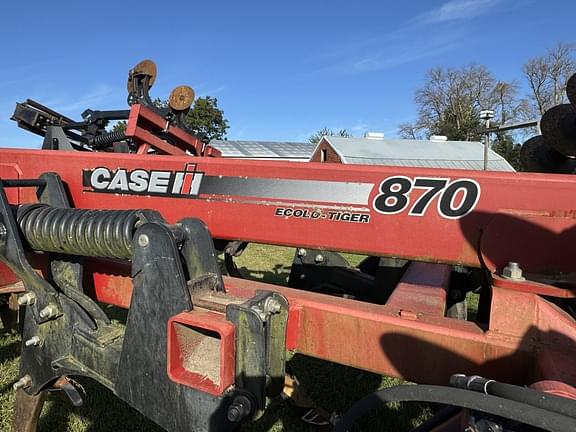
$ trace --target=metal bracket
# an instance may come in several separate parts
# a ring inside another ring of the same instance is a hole
[[[285,343],[288,312],[288,301],[278,293],[266,291],[258,292],[256,296],[241,304],[229,304],[226,309],[226,318],[236,325],[236,385],[238,389],[246,391],[254,398],[257,408],[254,414],[254,418],[260,416],[265,406],[266,396],[272,397],[281,394],[284,384],[286,347]]]
[[[134,288],[125,331],[115,391],[121,398],[169,431],[199,430],[224,431],[234,429],[237,425],[227,419],[227,410],[233,401],[234,391],[219,398],[172,381],[167,374],[167,324],[170,317],[192,309],[192,303],[187,284],[186,271],[182,265],[179,251],[170,227],[156,223],[146,223],[136,231],[133,242],[133,264],[132,268]],[[204,230],[203,237],[210,237],[200,221],[187,220],[185,231],[199,233]],[[195,239],[187,237],[185,241],[191,247]],[[208,257],[197,262],[208,262]],[[194,270],[195,262],[188,266]]]
[[[4,262],[22,281],[27,291],[32,294],[28,298],[27,302],[34,317],[38,323],[46,322],[62,314],[62,306],[60,302],[58,292],[47,282],[39,276],[32,268],[28,262],[24,252],[24,248],[19,233],[19,229],[8,201],[4,188],[3,182],[0,179],[0,261]],[[19,184],[12,182],[16,186]]]
[[[356,267],[351,266],[345,258],[338,253],[324,250],[297,248],[294,256],[288,283],[289,287],[352,298],[359,300],[381,304],[385,303],[404,273],[409,262],[402,259],[370,256],[365,259]]]

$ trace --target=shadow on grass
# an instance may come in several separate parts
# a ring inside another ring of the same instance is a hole
[[[20,356],[21,342],[19,336],[15,332],[7,331],[3,329],[0,332],[0,338],[4,339],[2,343],[0,343],[0,365],[6,365],[4,366],[7,370],[11,364]],[[13,391],[12,386],[15,380],[11,380],[0,387],[0,394],[5,394]]]
[[[39,422],[39,432],[46,431],[74,431],[97,432],[104,431],[127,432],[131,431],[148,432],[163,432],[164,430],[119,399],[108,389],[92,380],[81,377],[80,381],[86,392],[83,407],[73,408],[67,400],[56,395],[51,396],[45,407]]]
[[[0,363],[11,361],[20,356],[21,343],[20,340],[16,340],[8,344],[0,346]],[[0,335],[0,337],[5,337],[8,335],[4,333]]]
[[[300,355],[295,355],[288,364],[289,368],[298,378],[313,400],[322,408],[331,413],[342,414],[361,398],[381,388],[401,384],[401,380],[390,378],[329,362]],[[393,404],[376,411],[362,419],[354,431],[390,430],[401,432],[411,430],[416,426],[431,416],[432,411],[426,406],[422,404]],[[262,418],[241,428],[243,432],[250,432],[283,431],[294,432],[298,431],[309,432],[320,430],[302,422],[288,403],[281,401],[275,401],[268,408]]]
[[[357,401],[367,395],[381,388],[402,384],[404,381],[321,360],[298,355],[290,361],[291,368],[308,391],[313,399],[321,404],[327,411],[342,414],[346,411]],[[430,410],[422,404],[398,404],[386,406],[359,421],[359,430],[366,431],[381,430],[408,431],[430,416]]]

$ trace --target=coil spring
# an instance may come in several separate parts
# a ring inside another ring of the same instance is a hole
[[[104,147],[115,142],[121,141],[125,139],[125,135],[124,131],[117,131],[99,135],[94,137],[92,143],[94,147],[100,148]]]
[[[57,208],[42,204],[36,204],[20,207],[18,214],[18,224],[28,243],[33,250],[45,251],[58,253],[111,258],[130,258],[132,254],[131,242],[138,223],[142,215],[143,210],[101,210],[69,209]]]

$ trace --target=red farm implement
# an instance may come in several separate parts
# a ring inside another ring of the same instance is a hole
[[[78,123],[32,101],[18,104],[14,117],[20,126],[45,137],[42,150],[0,149],[0,294],[22,291],[18,299],[23,340],[13,431],[33,432],[47,391],[62,390],[76,404],[81,397],[70,377],[87,375],[168,431],[227,431],[261,415],[268,399],[278,396],[284,388],[286,354],[293,352],[419,383],[389,388],[367,396],[334,422],[336,431],[347,431],[358,417],[384,403],[399,401],[430,402],[448,406],[417,430],[422,431],[565,431],[576,430],[576,302],[576,259],[576,177],[559,174],[449,170],[225,159],[184,122],[194,94],[187,86],[175,89],[166,108],[156,106],[147,94],[157,72],[149,60],[136,66],[129,75],[129,111],[86,111]],[[541,171],[571,173],[574,169],[576,114],[569,104],[542,119],[543,136],[531,140],[522,157]],[[249,242],[295,247],[289,288],[242,279],[233,261]],[[129,309],[125,325],[114,324],[104,311],[103,304]],[[466,319],[465,298],[472,291],[480,294],[476,319]],[[109,120],[128,120],[125,132],[104,132]],[[338,252],[367,255],[357,267],[351,267]],[[228,276],[222,276],[216,253],[223,250]],[[575,77],[567,86],[573,101]]]

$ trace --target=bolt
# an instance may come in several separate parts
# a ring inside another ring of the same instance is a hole
[[[138,238],[138,245],[142,247],[147,247],[149,244],[149,237],[145,234],[140,234]]]
[[[267,317],[266,313],[257,305],[255,305],[251,307],[252,310],[256,312],[262,321],[265,321]]]
[[[242,412],[241,407],[238,406],[234,404],[231,404],[229,408],[227,413],[227,417],[229,421],[235,423],[240,421],[242,417]]]
[[[511,280],[520,281],[524,281],[525,279],[523,276],[523,272],[518,263],[514,262],[509,262],[507,266],[503,269],[502,275],[503,277]]]
[[[245,396],[240,395],[235,398],[232,403],[229,407],[227,411],[227,417],[230,422],[236,423],[240,421],[245,417],[250,414],[251,410],[251,403],[249,399]]]
[[[18,302],[19,306],[25,306],[34,304],[36,300],[36,296],[33,292],[28,292],[18,297]]]
[[[51,303],[41,310],[39,314],[40,318],[45,319],[49,319],[54,317],[59,313],[58,309],[56,305],[52,303]]]
[[[13,388],[15,390],[24,389],[30,387],[32,384],[32,380],[30,376],[31,375],[25,375],[16,382],[14,383]]]
[[[315,263],[322,263],[324,260],[324,256],[320,254],[317,254],[314,259]]]
[[[39,337],[38,336],[34,336],[29,339],[25,341],[25,346],[29,347],[32,346],[37,346],[39,345],[41,341]]]
[[[306,249],[302,248],[299,248],[297,251],[297,255],[300,257],[305,257],[307,253]]]
[[[276,299],[272,297],[268,297],[270,298],[267,298],[264,304],[264,311],[273,314],[279,313],[281,311],[282,307],[281,303]]]

